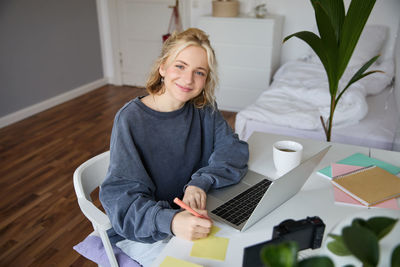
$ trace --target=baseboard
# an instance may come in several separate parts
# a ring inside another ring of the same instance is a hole
[[[7,115],[0,118],[0,128],[4,127],[33,115],[50,108],[67,101],[77,97],[100,87],[106,85],[109,81],[105,78],[103,78],[87,84],[71,90],[67,92],[38,103]]]

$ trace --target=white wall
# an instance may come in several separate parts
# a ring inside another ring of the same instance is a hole
[[[397,39],[395,47],[395,51],[394,55],[395,61],[395,78],[396,76],[395,83],[395,93],[396,101],[399,113],[400,113],[400,24],[399,22],[399,27],[397,33]],[[400,122],[399,120],[398,131],[398,135],[399,141],[398,143],[400,147]]]
[[[397,105],[399,111],[400,113],[400,22],[397,34],[397,40],[395,50],[395,66],[396,68],[395,73],[395,77],[397,77],[395,81],[395,90]]]
[[[395,73],[395,77],[400,77],[400,22],[397,34],[397,40],[395,50],[395,64],[396,68]],[[396,78],[395,81],[395,91],[394,91],[396,99],[397,107],[400,115],[400,112],[400,78]],[[400,116],[399,117],[395,138],[393,148],[394,151],[400,151]]]
[[[295,32],[305,30],[311,30],[315,29],[315,19],[313,9],[309,0],[240,0],[241,9],[239,10],[244,14],[249,14],[254,6],[262,2],[266,3],[267,8],[270,13],[279,14],[285,16],[283,35],[284,37]],[[371,15],[367,24],[381,24],[388,25],[390,38],[385,48],[385,51],[382,57],[387,58],[393,55],[395,39],[400,19],[400,0],[377,0]],[[310,48],[301,40],[294,38],[283,44],[281,51],[281,63],[296,59],[304,55]],[[211,0],[188,0],[190,3],[191,26],[196,26],[197,22],[199,16],[211,14]],[[346,9],[351,0],[345,0]]]

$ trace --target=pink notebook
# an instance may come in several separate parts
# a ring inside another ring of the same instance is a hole
[[[333,185],[335,202],[341,203],[345,204],[356,205],[367,207],[357,200],[353,198],[335,186],[334,187]],[[348,165],[333,163],[331,164],[332,176],[333,177],[345,174],[364,168],[364,167]],[[400,210],[396,199],[391,199],[377,204],[371,207],[387,208],[388,209]]]

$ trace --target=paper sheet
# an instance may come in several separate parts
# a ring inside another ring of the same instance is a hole
[[[337,162],[339,164],[365,167],[373,165],[377,166],[395,175],[399,173],[400,172],[400,168],[399,166],[395,166],[386,162],[373,158],[371,158],[361,153],[355,153],[348,157],[341,160]],[[332,178],[332,173],[331,166],[328,166],[316,172],[319,174],[330,179]]]
[[[202,265],[200,265],[186,261],[180,259],[174,258],[170,256],[166,256],[166,257],[163,261],[159,266],[162,267],[202,267]]]
[[[227,249],[229,241],[229,238],[218,237],[214,235],[221,229],[213,225],[210,235],[206,238],[194,241],[190,256],[224,261],[225,259]]]
[[[334,177],[350,173],[351,172],[359,170],[365,168],[362,166],[356,166],[343,164],[331,163],[331,169],[332,175],[330,176]]]

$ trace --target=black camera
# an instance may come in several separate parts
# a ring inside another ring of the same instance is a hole
[[[302,250],[310,248],[315,249],[321,247],[321,245],[325,228],[325,224],[323,222],[317,215],[313,217],[308,217],[304,219],[296,221],[294,220],[286,220],[282,222],[278,225],[273,228],[273,232],[272,239],[280,238],[283,241],[293,241],[297,242],[300,250]]]
[[[291,219],[282,222],[273,228],[272,239],[252,246],[247,247],[244,249],[243,266],[246,267],[252,267],[263,266],[260,257],[260,252],[263,246],[274,244],[278,244],[285,241],[294,241],[298,243],[299,251],[310,248],[315,249],[321,247],[325,226],[324,222],[317,216],[313,217],[308,217],[304,219],[296,221]]]

